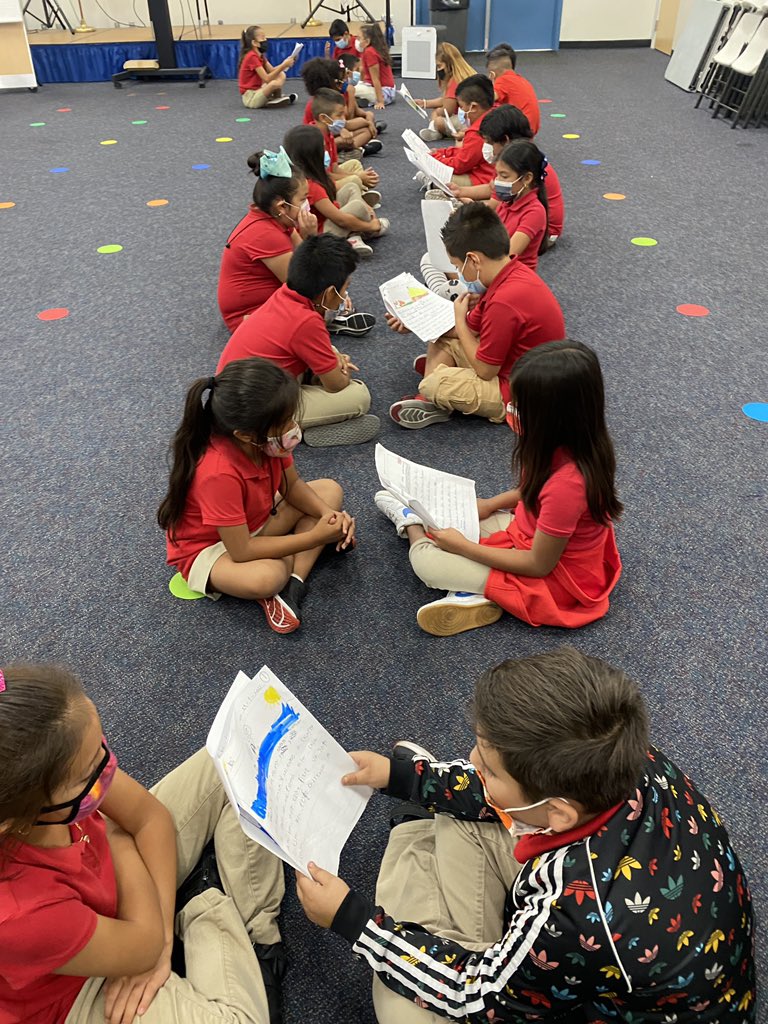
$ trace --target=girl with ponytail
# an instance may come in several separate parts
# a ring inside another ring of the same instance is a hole
[[[508,231],[510,238],[510,256],[517,255],[521,261],[536,271],[539,255],[548,248],[548,204],[544,182],[547,164],[546,157],[532,141],[519,139],[505,147],[495,164],[496,176],[492,183],[493,197],[488,203],[496,211]]]
[[[298,476],[291,454],[302,438],[296,419],[301,390],[297,380],[272,363],[256,357],[229,363],[217,376],[196,380],[188,391],[183,417],[171,446],[172,460],[169,489],[158,510],[158,524],[166,531],[168,563],[176,567],[192,589],[216,600],[222,593],[257,602],[265,612],[269,626],[277,633],[290,633],[299,627],[306,580],[325,544],[334,544],[338,552],[355,547],[355,521],[342,508],[343,493],[339,484],[329,478],[306,482]]]
[[[253,25],[244,30],[241,35],[241,50],[238,65],[238,82],[242,103],[250,109],[259,109],[263,107],[284,106],[292,104],[297,100],[297,93],[290,93],[287,97],[281,93],[286,81],[286,70],[294,65],[296,59],[292,54],[274,68],[267,59],[268,43],[265,32],[261,27]]]

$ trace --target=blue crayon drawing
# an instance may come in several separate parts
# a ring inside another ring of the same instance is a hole
[[[266,815],[267,807],[267,778],[272,757],[279,742],[299,720],[299,715],[289,704],[283,704],[279,716],[271,726],[269,731],[260,744],[257,760],[257,789],[252,808],[256,816],[263,819]]]

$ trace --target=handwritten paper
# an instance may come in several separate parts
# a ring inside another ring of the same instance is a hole
[[[434,267],[447,274],[457,275],[457,268],[452,265],[442,239],[441,231],[448,219],[454,211],[454,203],[443,201],[421,200],[421,209],[427,246],[429,261]]]
[[[342,787],[341,776],[357,769],[353,760],[298,699],[265,665],[252,679],[240,671],[220,707],[207,738],[206,747],[213,760],[233,808],[246,835],[307,876],[310,860],[337,875],[340,853],[365,808],[372,792],[369,787]]]
[[[470,541],[479,542],[479,519],[474,481],[412,462],[394,453],[377,443],[375,450],[375,464],[382,486],[405,505],[413,509],[423,520],[427,529],[456,528]]]
[[[403,273],[380,286],[380,293],[387,311],[401,321],[408,330],[415,334],[424,342],[430,342],[455,329],[455,311],[452,302],[435,294],[409,273]]]
[[[441,163],[427,154],[417,154],[408,148],[404,148],[405,154],[410,163],[423,173],[434,186],[438,188],[451,198],[454,198],[447,184],[451,179],[453,173],[451,168]]]
[[[417,112],[423,119],[429,119],[428,113],[416,103],[406,85],[403,83],[400,89],[400,93],[407,105]]]
[[[430,154],[430,147],[414,132],[410,128],[406,128],[401,134],[403,140],[411,151],[418,156]]]

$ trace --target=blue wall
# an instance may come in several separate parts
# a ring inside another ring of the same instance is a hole
[[[559,31],[562,0],[497,0],[493,3],[490,45],[506,40],[519,49],[557,49],[559,45]],[[484,50],[486,7],[487,0],[469,0],[467,47],[471,52]],[[417,24],[430,24],[430,0],[415,0],[415,15]],[[435,11],[435,18],[439,24],[440,13]]]

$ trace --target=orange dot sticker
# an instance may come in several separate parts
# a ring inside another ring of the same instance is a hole
[[[156,199],[149,201],[145,204],[149,207],[160,207],[168,205],[169,201],[166,199]]]
[[[64,107],[62,108],[57,108],[56,112],[60,112],[62,113],[67,112],[71,112],[71,108]]]
[[[42,311],[37,314],[37,318],[42,321],[55,321],[68,317],[70,312],[67,308],[60,307],[56,308],[50,308]]]
[[[688,317],[704,317],[710,315],[710,310],[706,307],[694,304],[682,304],[675,307],[678,313]]]
[[[15,202],[0,202],[0,209],[9,209],[15,207]]]
[[[626,200],[626,195],[619,193],[609,193],[604,193],[603,198],[610,201],[617,201]]]
[[[538,103],[543,104],[548,104],[553,102],[553,100],[551,99],[539,99]]]
[[[166,105],[160,105],[155,107],[156,110],[166,110],[170,109],[170,106]]]

